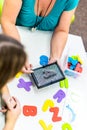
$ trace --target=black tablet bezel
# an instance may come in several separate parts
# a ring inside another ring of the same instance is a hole
[[[65,76],[63,72],[57,63],[58,62],[55,62],[44,66],[33,69],[33,71],[35,71],[39,69],[43,69],[47,67],[48,66],[54,65],[55,64],[59,70],[62,76],[62,78],[60,79],[58,79],[54,81],[52,81],[48,83],[41,86],[38,85],[38,82],[36,76],[35,77],[34,72],[32,73],[31,74],[32,77],[35,83],[35,84],[37,87],[38,88],[46,87],[47,86],[60,81],[65,79]]]

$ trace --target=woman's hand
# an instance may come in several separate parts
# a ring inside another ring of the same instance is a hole
[[[50,64],[56,62],[60,65],[60,60],[57,58],[50,58],[49,63]]]
[[[56,62],[57,62],[60,67],[62,70],[63,72],[67,67],[67,63],[68,57],[67,53],[62,60],[57,58],[50,58],[49,63],[50,64]]]

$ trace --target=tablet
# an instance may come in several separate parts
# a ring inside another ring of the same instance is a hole
[[[49,64],[45,66],[33,69],[33,71],[35,72],[31,73],[31,75],[37,87],[40,88],[47,86],[60,81],[64,79],[65,79],[65,77],[61,69],[57,63],[56,61],[55,63]]]

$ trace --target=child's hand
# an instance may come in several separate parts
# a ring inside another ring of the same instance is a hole
[[[0,112],[6,112],[8,108],[10,110],[14,108],[16,104],[16,103],[13,96],[12,98],[10,95],[4,94],[3,93],[2,98],[5,104],[6,105],[2,106],[2,110],[0,110]]]
[[[13,96],[13,98],[16,103],[15,107],[14,108],[10,110],[8,109],[6,113],[6,117],[5,122],[6,120],[5,125],[3,130],[9,130],[9,129],[13,130],[14,128],[14,124],[15,126],[16,121],[19,116],[21,112],[21,109],[19,101],[15,98]]]
[[[24,64],[26,65],[22,68],[22,72],[24,73],[28,73],[27,74],[34,72],[32,70],[32,64],[29,64],[28,61]]]
[[[6,115],[6,120],[11,121],[9,122],[16,121],[17,117],[20,115],[21,111],[21,107],[19,102],[14,96],[13,98],[14,102],[16,103],[14,107],[10,110],[8,108]],[[13,119],[13,120],[12,121],[12,119]]]

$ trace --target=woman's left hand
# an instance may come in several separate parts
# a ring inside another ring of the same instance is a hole
[[[56,62],[60,65],[60,60],[57,58],[50,58],[48,65],[49,64]]]

